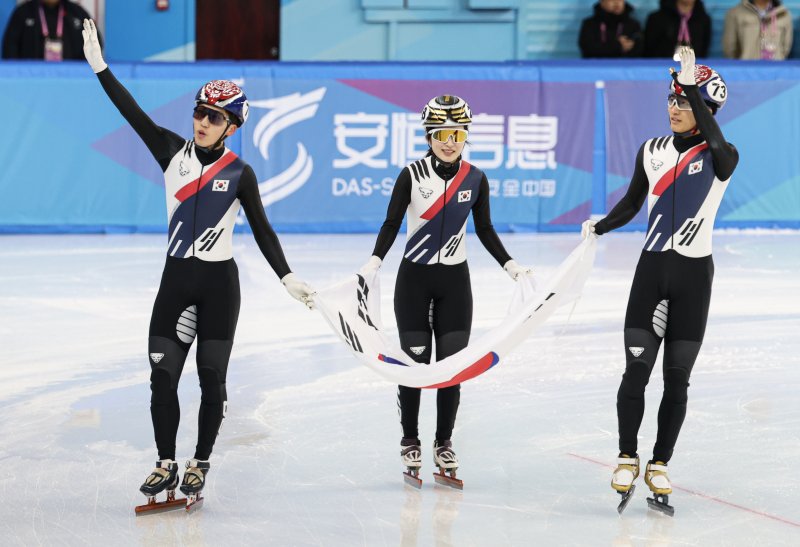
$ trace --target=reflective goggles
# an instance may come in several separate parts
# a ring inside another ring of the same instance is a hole
[[[201,105],[194,107],[193,116],[194,119],[200,121],[207,117],[210,123],[215,126],[222,126],[229,122],[228,117],[222,112],[205,107]]]
[[[428,134],[435,140],[442,143],[445,143],[452,138],[454,143],[462,143],[466,142],[468,135],[468,131],[463,129],[445,128],[440,128],[438,129],[433,129],[428,131]]]
[[[691,106],[688,98],[672,93],[668,95],[668,108],[676,107],[678,110],[689,111],[691,110]]]

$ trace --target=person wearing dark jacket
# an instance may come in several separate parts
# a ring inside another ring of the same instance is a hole
[[[632,17],[633,7],[622,0],[600,0],[594,7],[594,15],[582,21],[579,39],[579,44],[583,58],[641,57],[643,50],[643,40],[640,23]]]
[[[679,47],[683,45],[691,46],[699,57],[707,57],[711,38],[711,20],[704,7],[703,0],[660,0],[660,9],[653,12],[648,16],[645,28],[644,41],[644,57],[667,58],[674,58]]]
[[[51,61],[74,60],[84,60],[82,31],[84,19],[89,19],[89,15],[81,6],[68,0],[30,0],[16,7],[9,19],[3,38],[2,59],[34,59]]]

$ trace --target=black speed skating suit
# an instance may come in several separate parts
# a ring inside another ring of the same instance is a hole
[[[696,86],[684,86],[697,122],[698,134],[689,137],[671,136],[650,139],[641,146],[637,156],[634,174],[626,194],[607,216],[595,225],[596,234],[601,235],[630,221],[648,198],[648,228],[643,251],[636,269],[626,313],[624,334],[626,367],[617,397],[620,454],[637,454],[637,437],[644,411],[644,395],[662,340],[665,344],[663,363],[664,392],[658,414],[658,430],[653,457],[654,461],[669,462],[685,416],[689,378],[704,337],[709,307],[714,268],[711,253],[712,232],[717,209],[738,161],[738,152],[734,146],[726,142],[718,125],[704,102]]]
[[[499,239],[491,223],[488,180],[482,171],[462,160],[447,165],[430,153],[426,157],[411,164],[402,170],[395,184],[385,220],[377,239],[373,254],[383,259],[391,246],[407,212],[408,238],[395,286],[394,305],[401,345],[404,351],[417,362],[429,363],[432,355],[432,344],[435,337],[436,360],[444,359],[467,346],[470,334],[472,317],[472,296],[465,246],[466,222],[471,211],[478,237],[486,248],[501,265],[511,259]],[[437,390],[437,423],[436,440],[441,442],[451,438],[460,399],[460,384]],[[421,389],[398,386],[398,402],[404,438],[418,438],[418,419]]]
[[[197,337],[197,366],[202,396],[199,414],[198,440],[194,457],[199,460],[208,460],[224,416],[227,403],[226,376],[240,305],[238,270],[232,256],[232,234],[239,208],[243,207],[260,249],[280,279],[290,272],[279,242],[265,215],[253,169],[228,149],[207,150],[155,124],[108,69],[96,74],[108,96],[146,145],[164,172],[169,231],[166,262],[151,318],[148,349],[151,368],[151,415],[160,460],[175,459],[176,439],[180,415],[177,388],[188,350]]]

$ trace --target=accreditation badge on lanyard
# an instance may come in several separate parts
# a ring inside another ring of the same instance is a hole
[[[52,38],[50,35],[42,6],[39,6],[39,12],[42,31],[44,38],[44,61],[63,61],[63,42],[62,38],[63,34],[64,8],[62,3],[59,7],[57,19],[56,37]]]

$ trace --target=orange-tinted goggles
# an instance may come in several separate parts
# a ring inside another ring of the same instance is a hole
[[[442,143],[445,143],[452,138],[454,143],[461,143],[466,142],[469,132],[463,129],[443,128],[439,129],[433,129],[428,131],[428,134],[435,140]]]

